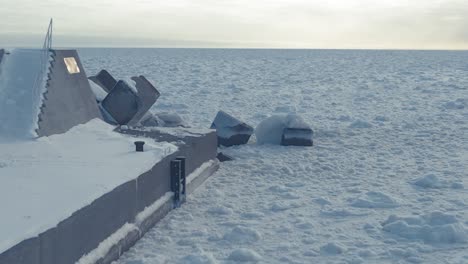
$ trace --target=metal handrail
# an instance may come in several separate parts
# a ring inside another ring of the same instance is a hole
[[[39,70],[34,83],[33,88],[33,94],[34,98],[41,96],[41,92],[42,90],[40,86],[43,82],[43,77],[47,70],[48,70],[49,54],[50,51],[52,47],[52,43],[53,23],[53,19],[51,18],[41,51],[40,60]]]

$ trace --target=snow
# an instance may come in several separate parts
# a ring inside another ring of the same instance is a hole
[[[216,163],[216,161],[214,160],[210,160],[205,162],[193,171],[193,172],[186,176],[186,184],[189,184],[195,179],[202,173],[207,169],[215,165]]]
[[[12,49],[9,53],[4,55],[0,69],[0,141],[10,140],[27,139],[36,137],[37,122],[41,105],[46,87],[46,80],[48,72],[48,65],[50,58],[49,53],[39,49]]]
[[[392,214],[383,224],[383,230],[390,233],[412,240],[420,240],[429,243],[464,243],[468,242],[468,227],[459,221],[456,216],[440,212],[434,212],[422,216],[404,217],[399,217]]]
[[[116,263],[120,264],[177,263],[240,263],[234,252],[247,248],[262,257],[259,263],[467,263],[468,190],[462,187],[467,185],[468,157],[468,52],[408,51],[230,50],[112,49],[80,51],[87,72],[95,72],[104,66],[111,65],[111,71],[123,76],[130,72],[140,72],[155,81],[162,94],[152,111],[176,111],[191,127],[208,128],[216,114],[221,109],[254,126],[274,114],[298,113],[314,130],[314,147],[291,147],[251,144],[222,149],[223,153],[235,157],[233,161],[222,163],[218,172],[188,198],[187,202],[166,217]],[[234,230],[243,230],[250,235],[247,245],[231,239]],[[427,188],[413,183],[432,174]],[[431,178],[442,184],[431,187]]]
[[[33,237],[50,228],[109,191],[151,169],[154,164],[166,156],[176,151],[177,147],[168,143],[157,143],[147,139],[139,139],[145,141],[145,152],[136,152],[133,142],[137,139],[129,137],[113,132],[114,127],[96,119],[85,124],[75,127],[63,134],[40,138],[36,140],[0,144],[0,208],[2,208],[2,216],[0,228],[0,253],[27,238]]]
[[[88,80],[92,91],[94,94],[96,98],[96,100],[100,102],[103,101],[108,94],[104,89],[92,81],[90,80]]]
[[[100,243],[97,248],[85,255],[80,258],[75,264],[95,264],[101,257],[106,255],[111,249],[114,246],[120,241],[126,237],[127,235],[133,231],[140,231],[134,224],[127,223],[119,229],[110,236]]]
[[[136,83],[133,79],[126,77],[128,78],[124,78],[123,80],[129,87],[134,93],[138,95],[138,91],[136,87]]]
[[[262,258],[259,254],[254,251],[249,249],[241,248],[242,249],[237,249],[232,252],[229,256],[228,259],[236,262],[242,262],[255,263],[259,262]]]
[[[177,114],[175,113],[164,112],[160,113],[156,113],[155,115],[160,123],[160,126],[165,127],[172,127],[185,126],[185,124],[181,117]]]

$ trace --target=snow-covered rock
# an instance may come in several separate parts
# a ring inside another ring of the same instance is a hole
[[[303,146],[312,146],[312,138],[313,132],[309,125],[302,119],[302,117],[296,114],[288,114],[286,115],[274,115],[264,120],[256,127],[255,132],[258,144],[294,145]]]
[[[161,113],[156,113],[155,115],[159,121],[159,126],[168,127],[172,127],[185,126],[185,123],[181,117],[176,113],[163,112]]]
[[[233,228],[232,230],[225,234],[223,238],[228,241],[236,243],[248,243],[255,242],[261,239],[261,235],[257,230],[245,227],[238,226],[238,227]]]
[[[140,121],[140,125],[144,127],[156,127],[160,125],[161,123],[161,122],[158,117],[153,114],[150,112],[148,112]]]
[[[249,125],[239,120],[223,111],[219,111],[216,116],[211,126],[212,129],[216,129],[218,138],[218,144],[229,147],[229,146],[246,144],[249,140],[253,132],[253,128]]]

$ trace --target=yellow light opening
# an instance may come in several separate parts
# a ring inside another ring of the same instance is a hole
[[[66,65],[67,69],[70,74],[75,74],[80,72],[80,70],[74,57],[68,57],[63,59]]]

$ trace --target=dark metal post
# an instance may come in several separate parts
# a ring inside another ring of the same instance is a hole
[[[139,152],[143,152],[144,150],[144,146],[145,142],[143,141],[138,141],[134,142],[134,143],[136,147],[136,151]]]
[[[180,205],[180,199],[181,191],[180,193],[181,173],[181,161],[179,160],[174,160],[170,162],[170,167],[171,185],[171,189],[174,193],[174,207],[179,207]]]
[[[178,160],[181,162],[181,200],[183,203],[186,199],[186,158],[182,156],[178,157],[175,159]]]

